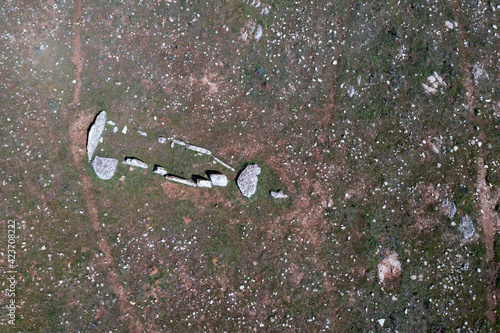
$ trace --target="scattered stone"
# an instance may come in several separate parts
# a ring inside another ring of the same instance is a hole
[[[147,137],[147,133],[143,131],[138,130],[138,132],[137,130],[138,134],[142,135],[143,136]]]
[[[227,186],[228,182],[228,180],[226,176],[222,174],[210,174],[209,177],[210,180],[214,186],[219,186],[223,187]]]
[[[136,158],[125,158],[123,164],[125,164],[138,167],[141,168],[147,169],[148,167],[148,165],[144,162]]]
[[[460,222],[459,229],[465,239],[469,239],[470,238],[474,235],[475,231],[472,219],[467,215],[461,219]]]
[[[127,126],[125,125],[122,130],[121,132],[124,134],[128,133],[127,132]]]
[[[281,199],[288,198],[288,194],[287,196],[284,192],[281,191],[283,190],[280,190],[276,191],[272,191],[270,192],[271,196],[275,199]]]
[[[449,21],[447,21],[446,20],[445,25],[447,28],[447,29],[452,30],[454,27],[453,23]]]
[[[112,126],[116,126],[116,123],[114,121],[110,120],[108,120],[107,123],[108,124]]]
[[[202,179],[198,179],[196,183],[198,187],[211,188],[212,188],[212,182],[210,180]]]
[[[165,137],[161,136],[160,136],[157,141],[159,141],[157,142],[163,144],[165,143],[167,139]]]
[[[258,176],[261,172],[261,168],[256,164],[250,164],[245,167],[238,177],[237,182],[238,187],[243,196],[248,197],[252,197],[255,193],[257,188]]]
[[[194,181],[186,179],[173,175],[167,175],[169,174],[165,175],[165,178],[172,181],[184,184],[185,185],[196,187],[197,185]]]
[[[110,158],[102,157],[96,155],[92,163],[93,168],[96,174],[100,179],[107,180],[111,179],[114,175],[118,164],[118,160],[114,158]]]
[[[225,167],[229,169],[234,172],[236,170],[218,158],[212,155],[213,159],[220,164]]]
[[[433,75],[429,76],[427,79],[429,85],[422,83],[422,85],[426,93],[429,94],[433,95],[433,94],[437,93],[439,85],[440,86],[446,86],[445,82],[444,81],[437,72],[434,72]]]
[[[106,121],[106,111],[101,111],[97,116],[93,124],[92,124],[88,134],[87,149],[88,158],[89,162],[91,161],[94,153],[96,149],[98,142],[102,135]]]
[[[158,174],[162,176],[164,176],[168,174],[167,170],[164,168],[158,165],[155,165],[153,172],[153,173]]]
[[[118,129],[118,128],[116,125],[113,129],[113,133],[117,133]]]
[[[397,253],[392,252],[378,264],[378,272],[379,282],[384,284],[388,280],[396,278],[401,276],[401,263],[399,262]]]

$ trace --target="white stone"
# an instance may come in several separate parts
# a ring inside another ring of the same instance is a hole
[[[454,24],[451,22],[450,21],[446,21],[445,24],[446,27],[450,30],[454,28]]]
[[[385,319],[379,319],[378,322],[379,323],[381,327],[383,327],[385,323]]]
[[[115,126],[116,124],[114,121],[110,120],[108,120],[107,123],[108,124],[112,126]]]
[[[279,190],[277,191],[271,191],[270,194],[274,199],[281,199],[288,198],[288,194],[287,196],[286,194],[281,191],[283,190]]]
[[[142,135],[143,136],[147,137],[147,133],[143,131],[138,130],[138,132],[137,130],[138,134]]]
[[[213,159],[220,164],[234,172],[236,170],[218,158],[212,155]]]
[[[128,133],[127,132],[127,126],[125,125],[122,130],[121,132],[124,134]]]
[[[226,176],[222,174],[211,174],[210,173],[209,178],[214,186],[219,186],[223,187],[227,186],[228,182],[228,180]]]
[[[166,142],[166,138],[162,136],[160,136],[157,141],[162,144]]]
[[[119,128],[115,126],[113,129],[113,133],[117,133],[118,129]]]
[[[258,25],[256,31],[255,35],[255,39],[258,40],[262,37],[263,32],[262,27],[261,25]]]
[[[208,188],[212,188],[212,182],[210,180],[202,179],[198,179],[197,182],[197,186],[200,187]]]
[[[124,164],[125,164],[138,167],[141,168],[147,169],[148,167],[148,165],[144,162],[136,158],[126,158],[123,163]]]
[[[102,157],[96,155],[92,163],[92,164],[94,171],[99,178],[104,180],[108,180],[112,178],[115,174],[118,163],[118,159]]]
[[[153,173],[158,174],[162,176],[164,176],[168,174],[167,170],[166,169],[162,167],[157,165],[157,166],[154,167]]]
[[[88,160],[91,161],[94,153],[96,149],[98,142],[102,135],[106,121],[106,111],[101,111],[97,116],[89,131],[87,144],[87,148]]]
[[[197,185],[194,181],[182,178],[177,176],[171,175],[165,175],[165,178],[171,181],[177,182],[186,185],[196,187]]]

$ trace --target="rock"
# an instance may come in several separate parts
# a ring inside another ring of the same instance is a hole
[[[401,276],[401,263],[399,262],[397,253],[392,252],[378,264],[378,275],[380,283],[384,283],[392,279],[397,278]]]
[[[166,138],[162,136],[160,136],[157,141],[162,144],[166,142]]]
[[[89,162],[91,161],[96,148],[100,138],[101,138],[106,122],[106,111],[101,111],[97,116],[94,122],[91,126],[88,134],[87,149],[88,158]]]
[[[171,146],[172,148],[176,145],[175,144],[183,146],[186,146],[186,143],[182,141],[175,139],[173,139],[172,142]]]
[[[164,168],[158,165],[155,165],[153,172],[153,173],[158,174],[162,176],[164,176],[168,174],[167,170]]]
[[[186,185],[196,187],[197,185],[194,181],[186,179],[173,175],[168,175],[168,174],[164,176],[167,179],[176,182]]]
[[[92,163],[93,168],[96,174],[100,179],[107,180],[111,179],[114,175],[118,164],[118,160],[114,158],[110,158],[102,157],[96,155]]]
[[[377,321],[382,328],[383,328],[383,327],[385,323],[385,319],[381,318],[382,319],[378,319]]]
[[[426,93],[429,94],[433,95],[433,94],[437,93],[439,85],[440,86],[446,86],[446,84],[444,81],[437,72],[434,72],[432,76],[427,77],[427,81],[429,85],[422,83],[422,85]]]
[[[125,164],[138,167],[141,168],[147,169],[148,167],[148,165],[144,162],[136,158],[125,158],[123,164]]]
[[[223,187],[227,186],[228,182],[228,180],[226,176],[222,174],[210,174],[209,177],[210,180],[214,186],[219,186]]]
[[[116,125],[113,129],[113,133],[117,133],[118,129],[118,128]]]
[[[245,167],[238,177],[237,182],[238,187],[243,196],[248,197],[252,197],[255,193],[257,188],[258,176],[261,172],[261,168],[256,164],[250,164]]]
[[[461,219],[460,222],[459,229],[465,239],[469,239],[470,238],[474,235],[475,231],[472,219],[467,215]]]
[[[124,134],[128,133],[127,132],[127,126],[125,125],[122,130],[121,132]]]
[[[450,30],[454,28],[454,24],[453,23],[449,21],[445,21],[445,26]]]
[[[108,124],[112,126],[116,126],[116,123],[114,121],[110,120],[108,120],[107,123]]]
[[[281,199],[288,198],[288,194],[287,196],[286,194],[281,191],[283,190],[279,190],[277,191],[271,191],[270,194],[274,199]]]
[[[210,180],[202,179],[198,179],[197,182],[197,186],[200,187],[208,188],[212,188],[212,182]]]
[[[138,134],[142,135],[143,136],[147,137],[147,133],[143,131],[138,130],[138,132],[137,130]]]

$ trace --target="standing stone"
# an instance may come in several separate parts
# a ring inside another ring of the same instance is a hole
[[[114,175],[118,164],[118,160],[113,158],[110,158],[100,157],[96,155],[92,163],[93,168],[96,174],[100,179],[107,180],[111,179]]]
[[[88,158],[89,162],[91,161],[94,153],[98,144],[100,138],[101,138],[106,122],[106,111],[101,111],[97,116],[89,131],[88,135],[87,150]]]
[[[222,174],[210,174],[209,177],[210,180],[214,186],[219,186],[223,187],[227,186],[228,182],[228,180],[226,176]]]
[[[248,197],[248,198],[254,195],[256,191],[257,187],[258,177],[257,177],[261,172],[261,168],[256,164],[251,164],[246,166],[240,174],[237,180],[237,184],[239,189],[243,196]]]

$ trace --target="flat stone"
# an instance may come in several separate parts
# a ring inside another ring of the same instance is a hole
[[[469,239],[470,238],[474,235],[475,231],[472,219],[467,215],[461,219],[460,222],[459,229],[465,239]]]
[[[210,150],[197,146],[189,144],[185,144],[186,149],[192,150],[200,153],[208,155],[212,155],[212,152]]]
[[[143,136],[147,137],[147,133],[143,131],[138,131],[140,130],[136,131],[139,132],[137,133]]]
[[[210,180],[214,186],[219,186],[223,187],[227,186],[228,182],[228,180],[226,176],[222,174],[210,174],[209,177]]]
[[[113,133],[117,133],[118,132],[118,128],[116,125],[113,129]]]
[[[251,164],[246,166],[240,174],[237,180],[237,184],[239,189],[243,196],[248,197],[248,198],[254,195],[256,191],[257,187],[258,177],[257,177],[261,172],[261,168],[256,164]]]
[[[271,191],[270,194],[274,199],[281,199],[288,198],[288,194],[287,196],[284,192],[281,191],[283,190],[279,190],[277,191]]]
[[[167,170],[164,168],[160,166],[156,165],[154,168],[153,173],[158,174],[162,176],[164,176],[168,174]]]
[[[136,158],[126,158],[123,163],[124,164],[125,164],[141,168],[147,169],[148,167],[148,165],[144,162]]]
[[[88,135],[87,148],[88,160],[91,161],[94,153],[98,144],[100,138],[101,138],[106,122],[106,111],[101,111],[97,116],[89,131]]]
[[[124,134],[128,133],[127,132],[127,126],[125,125],[122,130],[121,132]]]
[[[111,158],[101,157],[96,155],[92,163],[93,168],[96,174],[100,179],[107,180],[111,179],[114,175],[118,164],[118,160],[113,158]]]
[[[197,186],[200,187],[208,188],[212,188],[212,182],[210,180],[202,179],[198,179],[197,182]]]
[[[165,175],[165,178],[171,181],[172,181],[186,185],[196,187],[197,185],[194,181],[190,180],[180,177],[173,175],[167,175],[169,174]]]
[[[229,169],[234,172],[236,170],[218,158],[212,155],[213,160],[225,167]]]
[[[108,120],[107,123],[108,124],[112,126],[115,126],[116,124],[114,121],[110,120]]]
[[[157,139],[158,143],[164,144],[165,143],[167,139],[165,137],[161,136]]]

